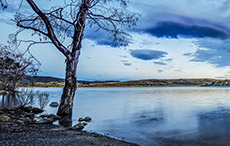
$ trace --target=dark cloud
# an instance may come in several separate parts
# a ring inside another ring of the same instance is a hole
[[[230,60],[229,55],[230,57],[230,52],[226,51],[212,50],[198,50],[194,53],[196,54],[193,54],[194,58],[189,61],[200,62],[206,62],[211,64],[215,64],[218,67],[230,66],[230,62],[229,62]]]
[[[118,39],[120,38],[118,37],[121,37],[123,41],[119,41],[119,44],[117,41],[115,44],[114,40],[114,36],[110,33],[104,30],[100,29],[98,31],[98,28],[94,26],[92,27],[87,26],[84,32],[84,38],[92,40],[97,44],[100,45],[104,45],[113,47],[126,46],[131,42],[131,38],[128,35],[123,38],[122,34],[118,36],[117,40]]]
[[[205,62],[216,65],[216,67],[223,67],[230,66],[230,40],[224,40],[208,39],[204,39],[196,42],[194,43],[201,49],[198,49],[195,53],[190,56],[194,58],[189,61],[201,62]]]
[[[130,53],[132,57],[143,60],[154,60],[159,59],[163,57],[168,54],[167,52],[155,50],[130,50]]]
[[[151,28],[146,29],[145,32],[152,34],[154,36],[161,38],[161,37],[172,38],[178,38],[178,36],[185,37],[198,38],[202,38],[207,37],[225,39],[230,37],[228,28],[224,29],[221,27],[202,26],[200,26],[197,24],[192,25],[190,24],[185,24],[178,22],[158,22],[157,25]]]
[[[170,62],[174,59],[170,58],[168,59],[167,59],[164,61]]]
[[[131,66],[133,64],[131,63],[122,63],[126,66]]]
[[[85,37],[86,38],[94,41],[96,44],[101,45],[105,45],[114,47],[114,43],[113,43],[112,39],[108,38],[107,34],[105,33],[107,32],[96,32],[89,29],[90,30],[86,30]]]
[[[192,56],[192,53],[185,53],[182,55],[187,56]]]
[[[166,63],[162,62],[154,62],[154,64],[161,65],[168,65]]]
[[[128,58],[128,56],[124,55],[120,55],[121,58]]]
[[[121,62],[126,63],[129,61],[127,60],[121,60]]]

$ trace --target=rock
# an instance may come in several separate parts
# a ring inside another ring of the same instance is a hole
[[[8,108],[3,108],[2,111],[4,112],[8,112],[12,109]]]
[[[32,108],[33,110],[32,106],[29,106],[25,107],[23,106],[19,108],[22,108],[20,109],[28,113],[32,112]]]
[[[84,121],[88,122],[92,120],[90,117],[86,117],[83,119],[84,118],[79,118],[78,120],[79,122]]]
[[[27,117],[33,118],[34,117],[34,113],[25,113],[24,116]]]
[[[48,118],[51,118],[55,120],[61,119],[61,117],[53,114],[48,115]]]
[[[33,108],[32,111],[34,114],[38,114],[43,112],[45,111],[39,108]]]
[[[0,111],[0,115],[4,114],[4,112],[2,111]]]
[[[31,118],[27,117],[25,118],[24,119],[24,123],[33,123],[33,120]]]
[[[22,125],[23,123],[24,125],[24,121],[22,120],[17,120],[17,123]]]
[[[70,129],[75,130],[80,130],[84,129],[84,124],[83,123],[79,123],[77,124],[70,128]]]
[[[1,115],[0,118],[0,122],[8,122],[12,119],[10,117],[5,115]]]
[[[48,114],[43,114],[39,117],[45,118],[43,117],[48,117],[50,115]]]
[[[84,121],[88,122],[92,120],[90,117],[86,117],[85,116]]]
[[[0,94],[6,95],[4,94],[10,94],[10,92],[5,90],[0,90]]]
[[[22,130],[18,128],[16,128],[11,131],[13,132],[21,132]]]
[[[79,118],[78,121],[80,122],[85,120],[83,118]]]
[[[83,124],[84,125],[85,127],[88,123],[85,122],[81,124]]]
[[[41,118],[43,119],[39,119],[34,122],[37,124],[50,124],[54,122],[54,119],[50,118]]]
[[[53,102],[48,106],[53,107],[58,107],[59,106],[58,102]]]

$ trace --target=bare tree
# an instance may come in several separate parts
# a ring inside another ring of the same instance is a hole
[[[86,23],[90,27],[96,28],[95,31],[101,30],[107,32],[113,41],[115,45],[126,45],[129,40],[129,35],[124,31],[124,27],[133,27],[136,25],[136,21],[138,21],[138,15],[127,10],[127,0],[64,0],[61,2],[65,3],[61,6],[55,6],[48,10],[41,10],[36,4],[33,0],[26,0],[26,1],[35,13],[31,15],[24,15],[18,12],[15,16],[15,21],[17,26],[21,28],[15,35],[16,36],[24,30],[32,30],[33,35],[37,35],[39,37],[39,41],[31,40],[18,40],[17,37],[14,37],[13,41],[21,43],[25,42],[30,43],[27,50],[33,45],[41,43],[51,43],[65,56],[66,68],[65,85],[63,91],[59,108],[57,114],[63,116],[72,114],[73,101],[76,89],[76,74],[79,57],[81,48],[81,44],[83,37],[83,33],[85,29]],[[71,39],[71,43],[67,45],[64,43],[67,37]],[[7,6],[6,0],[2,1],[5,4],[2,6]]]
[[[18,93],[16,94],[17,102],[18,102],[18,106],[26,106],[30,105],[30,106],[34,104],[39,96],[40,92],[39,94],[39,91],[35,91],[32,89],[23,89]]]
[[[33,63],[33,59],[31,57],[27,57],[23,56],[23,54],[15,50],[11,50],[9,47],[2,45],[0,45],[0,80],[1,88],[5,90],[11,91],[15,91],[16,86],[18,82],[22,81],[26,75],[34,75],[37,73],[38,69],[35,63]]]
[[[47,93],[41,93],[39,94],[38,95],[38,102],[40,106],[41,109],[44,109],[49,102],[49,94]]]

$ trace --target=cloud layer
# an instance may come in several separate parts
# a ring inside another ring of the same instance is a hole
[[[153,50],[130,50],[130,53],[132,57],[143,60],[156,60],[166,56],[168,53],[163,51]]]
[[[208,39],[204,39],[194,42],[200,49],[198,49],[194,54],[188,53],[183,54],[186,56],[194,57],[189,61],[201,62],[205,62],[216,65],[216,67],[223,67],[230,66],[230,61],[229,63],[230,55],[230,40],[225,40]]]
[[[200,38],[209,37],[214,38],[225,39],[229,38],[229,30],[227,29],[223,29],[219,26],[214,27],[197,25],[197,24],[192,25],[190,24],[185,24],[177,22],[158,22],[157,25],[151,28],[149,28],[145,30],[146,32],[151,34],[152,35],[161,38],[159,37],[174,38],[183,37]]]

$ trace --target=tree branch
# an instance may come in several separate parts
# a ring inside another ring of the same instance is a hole
[[[70,53],[70,51],[61,44],[57,38],[55,34],[51,24],[49,20],[46,16],[37,6],[33,1],[34,0],[27,0],[27,1],[31,7],[41,18],[45,24],[46,26],[46,28],[48,32],[48,36],[53,43],[59,51],[63,53],[66,57],[66,58],[70,59],[71,58]]]

